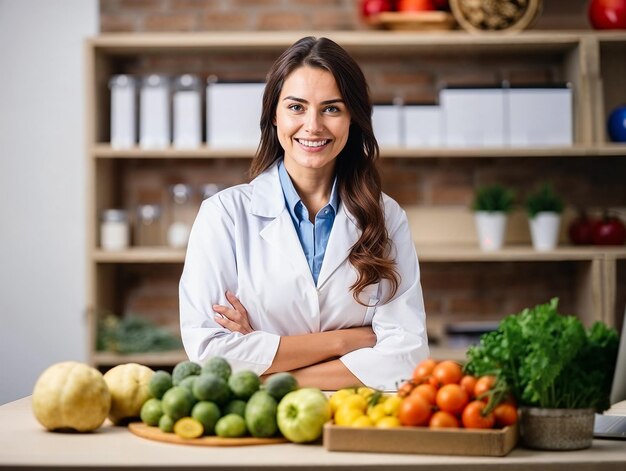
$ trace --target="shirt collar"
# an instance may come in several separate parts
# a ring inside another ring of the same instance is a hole
[[[279,178],[287,206],[289,212],[300,220],[303,218],[303,210],[306,211],[289,175],[288,174],[284,165],[284,159],[281,158],[278,167]],[[337,186],[337,179],[335,175],[328,205],[331,206],[335,214],[337,214],[339,200]],[[298,206],[302,206],[302,210],[298,210]]]

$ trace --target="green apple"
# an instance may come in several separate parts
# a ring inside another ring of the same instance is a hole
[[[304,388],[287,393],[280,402],[277,409],[277,420],[278,426],[281,432],[288,440],[298,443],[310,442],[316,440],[321,436],[325,422],[329,421],[331,416],[331,411],[329,403],[326,397],[319,389],[313,388]]]

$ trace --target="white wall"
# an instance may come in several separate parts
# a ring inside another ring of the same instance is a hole
[[[84,128],[84,39],[98,32],[98,0],[0,0],[0,404],[29,395],[39,374],[52,363],[65,360],[85,361],[87,357],[85,307],[86,293],[85,226],[86,166]]]

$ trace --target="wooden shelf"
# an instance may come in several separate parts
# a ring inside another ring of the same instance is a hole
[[[542,147],[514,148],[507,147],[501,148],[449,148],[445,147],[427,148],[381,148],[381,157],[386,158],[545,158],[613,156],[626,156],[626,144],[607,144],[600,146]],[[219,149],[202,146],[196,149],[177,149],[170,147],[163,149],[143,149],[136,147],[125,149],[113,149],[109,144],[98,144],[93,147],[92,154],[96,159],[215,159],[219,158],[228,159],[251,159],[255,153],[255,149],[247,148]]]
[[[93,352],[92,361],[98,366],[113,366],[125,363],[137,363],[149,366],[172,366],[181,361],[189,359],[183,350],[173,350],[173,351],[126,354],[121,354],[109,352]]]
[[[557,247],[554,251],[542,252],[535,251],[531,246],[522,245],[506,247],[501,250],[490,252],[481,251],[478,246],[468,245],[431,245],[421,244],[415,246],[420,262],[491,262],[514,261],[522,262],[563,261],[587,261],[602,257],[621,258],[626,258],[626,247],[603,247],[591,246],[579,247],[567,246]],[[185,249],[156,248],[133,248],[121,251],[111,251],[95,250],[93,254],[93,260],[98,263],[128,264],[141,263],[184,263]]]

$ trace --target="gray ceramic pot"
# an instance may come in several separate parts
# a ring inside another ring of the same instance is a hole
[[[591,446],[593,438],[594,418],[594,409],[550,409],[527,407],[521,407],[520,435],[523,441],[530,448],[549,450],[574,450],[587,448]]]

